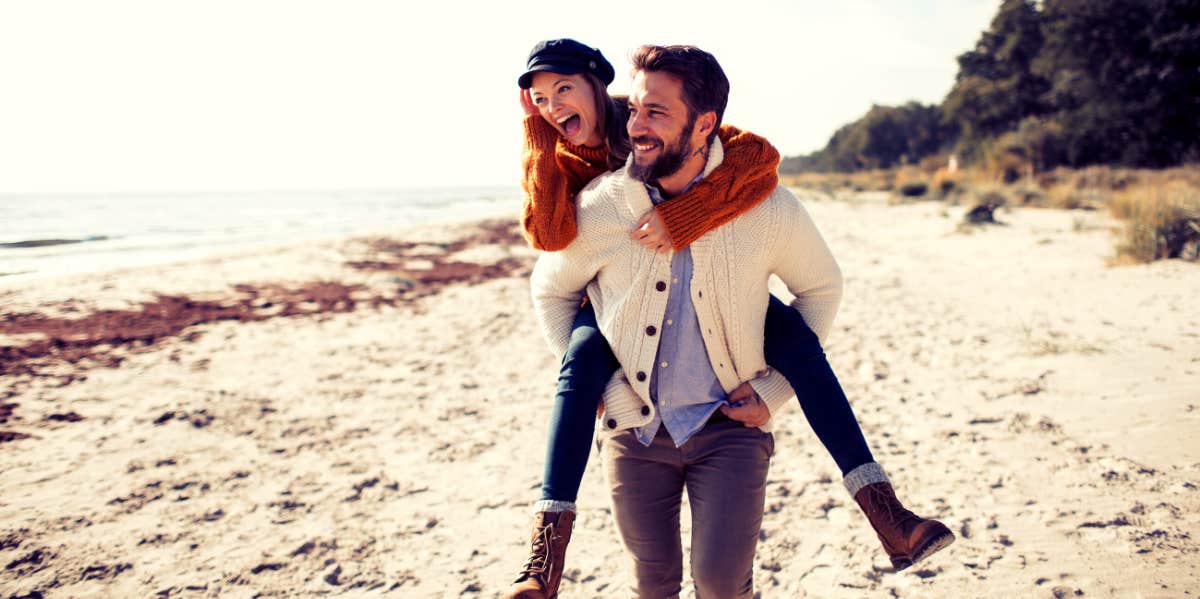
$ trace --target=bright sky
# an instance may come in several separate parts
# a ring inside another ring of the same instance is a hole
[[[939,102],[953,83],[957,55],[971,48],[995,12],[1000,0],[782,0],[604,1],[577,8],[581,3],[437,0],[430,2],[263,0],[128,1],[0,0],[0,192],[39,192],[379,188],[515,184],[519,178],[520,116],[516,80],[533,45],[540,39],[572,37],[601,49],[618,70],[610,93],[627,92],[629,55],[641,43],[693,43],[713,53],[723,65],[733,87],[725,121],[765,135],[787,156],[821,148],[836,128],[862,115],[872,103]]]

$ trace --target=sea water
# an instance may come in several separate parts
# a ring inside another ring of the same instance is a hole
[[[355,234],[398,232],[408,226],[494,217],[516,218],[520,210],[520,190],[514,187],[446,188],[366,191],[300,191],[39,195],[0,194],[0,281],[83,272],[94,272],[199,258],[228,250],[254,246],[318,240]]]

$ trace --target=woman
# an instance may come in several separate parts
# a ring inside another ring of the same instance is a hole
[[[623,165],[629,152],[623,103],[610,98],[605,90],[615,75],[612,67],[598,51],[568,38],[539,43],[530,54],[526,71],[519,79],[526,130],[523,225],[530,244],[546,252],[566,247],[576,235],[575,195],[594,177]],[[904,569],[954,541],[953,534],[939,522],[919,518],[901,506],[880,466],[874,461],[845,396],[824,355],[818,339],[795,309],[772,297],[766,316],[766,362],[785,376],[796,392],[808,421],[842,471],[847,488],[865,512],[897,569]],[[541,499],[537,502],[531,553],[519,578],[505,597],[556,597],[574,517],[574,503],[589,454],[601,394],[619,364],[598,328],[592,307],[584,303],[575,319],[570,342],[563,359],[551,421]],[[661,251],[686,248],[692,241],[750,209],[770,195],[777,185],[778,152],[760,137],[724,125],[718,134],[725,151],[725,161],[684,193],[661,203],[641,218],[631,236],[646,246]]]

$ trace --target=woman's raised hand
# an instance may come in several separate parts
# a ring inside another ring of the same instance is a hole
[[[671,241],[664,222],[655,209],[651,209],[639,219],[630,236],[647,248],[662,252],[668,250],[671,246]]]
[[[525,116],[534,116],[539,114],[539,110],[533,102],[531,95],[531,91],[528,89],[520,89],[520,100]]]

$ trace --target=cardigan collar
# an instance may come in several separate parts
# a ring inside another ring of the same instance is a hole
[[[624,177],[624,195],[630,213],[635,219],[640,217],[654,207],[644,183],[630,176],[628,170],[633,158],[632,151],[627,159],[626,165],[621,171]],[[724,155],[723,147],[719,139],[714,137],[708,155],[707,161],[701,177],[707,177],[723,161]]]

